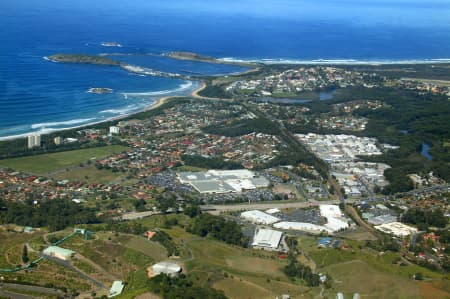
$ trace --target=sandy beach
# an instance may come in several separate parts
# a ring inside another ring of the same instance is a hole
[[[49,134],[60,131],[64,131],[74,129],[80,129],[94,126],[102,123],[121,120],[132,117],[134,115],[138,114],[142,112],[149,111],[157,108],[161,106],[170,100],[176,98],[183,97],[181,96],[165,96],[155,100],[155,102],[148,106],[144,109],[140,111],[135,112],[121,115],[104,120],[99,121],[83,125],[75,126],[67,128],[57,129],[49,129],[45,132],[39,134]],[[13,136],[0,137],[0,141],[14,140],[15,139],[25,138],[32,133],[23,133],[25,134],[11,135]],[[202,97],[197,94],[207,86],[202,80],[202,84],[198,88],[191,92],[190,96],[200,98]]]

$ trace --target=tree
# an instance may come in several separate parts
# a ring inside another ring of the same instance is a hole
[[[22,260],[24,264],[25,262],[25,264],[29,262],[28,251],[27,247],[25,244],[23,247],[22,256]]]
[[[171,196],[161,196],[156,199],[157,205],[157,209],[163,213],[164,214],[166,214],[170,208],[171,209],[178,210],[178,206],[175,197]]]
[[[186,207],[185,208],[183,213],[191,218],[193,218],[201,214],[201,210],[199,206],[197,205],[190,205]]]

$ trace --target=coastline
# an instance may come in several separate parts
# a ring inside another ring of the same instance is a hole
[[[450,59],[444,59],[403,60],[368,61],[360,60],[308,60],[310,61],[302,60],[267,59],[251,60],[247,61],[229,57],[227,58],[218,58],[217,63],[236,64],[249,62],[254,64],[247,70],[234,74],[229,74],[226,76],[236,76],[250,74],[259,70],[262,65],[268,65],[285,64],[300,65],[304,64],[309,65],[327,65],[331,66],[336,65],[344,66],[361,65],[409,65],[432,64],[450,64]],[[103,123],[121,120],[143,112],[158,108],[172,98],[183,97],[191,97],[201,99],[212,99],[198,94],[207,87],[206,82],[200,78],[190,78],[189,81],[199,85],[189,93],[177,95],[177,94],[155,97],[152,103],[136,111],[131,112],[92,122],[77,125],[63,128],[47,128],[41,131],[29,131],[25,133],[19,133],[14,135],[0,136],[0,142],[26,138],[32,134],[39,134],[43,135],[50,134],[61,131],[91,127]],[[44,57],[45,60],[50,60],[49,57]],[[173,57],[168,58],[177,59]]]
[[[60,128],[48,129],[44,132],[31,132],[20,134],[8,136],[0,137],[0,142],[27,138],[27,136],[34,134],[42,134],[40,135],[50,134],[61,131],[65,131],[74,129],[78,129],[90,127],[104,123],[113,121],[117,121],[125,119],[137,114],[148,111],[156,109],[171,100],[181,97],[183,97],[179,95],[170,95],[156,98],[154,102],[141,110],[113,117],[103,120],[96,121],[91,123],[65,128]],[[189,96],[201,98],[197,93],[204,89],[206,87],[206,83],[203,81],[191,81],[194,82],[202,82],[199,86],[190,92]]]
[[[337,65],[341,66],[368,65],[410,65],[433,64],[450,64],[450,58],[440,58],[418,59],[370,59],[366,60],[362,59],[315,59],[307,60],[291,58],[263,58],[245,59],[230,57],[223,57],[216,60],[226,63],[233,63],[237,64],[241,63],[254,64],[279,65],[331,65],[329,66]]]

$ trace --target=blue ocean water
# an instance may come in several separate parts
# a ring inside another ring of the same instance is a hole
[[[277,1],[257,0],[226,1],[174,0],[98,0],[94,1],[82,0],[1,0],[0,8],[0,138],[31,132],[65,128],[102,120],[143,109],[161,95],[188,94],[199,83],[165,78],[137,76],[115,67],[64,64],[47,61],[42,58],[55,53],[161,53],[169,51],[190,51],[217,57],[250,60],[270,59],[281,60],[318,60],[407,61],[450,58],[450,2],[442,0],[369,0],[365,1],[347,0],[281,0]],[[180,61],[159,57],[143,56],[114,56],[115,59],[160,70],[180,73],[223,74],[242,71],[237,67]],[[86,93],[90,87],[110,87],[115,93],[102,95]],[[100,46],[102,42],[119,42],[122,48]]]

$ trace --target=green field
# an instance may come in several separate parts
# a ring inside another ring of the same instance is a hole
[[[342,292],[347,297],[351,298],[354,293],[358,292],[362,298],[383,298],[387,299],[404,298],[412,299],[421,298],[418,285],[415,281],[410,278],[400,277],[394,274],[378,271],[365,262],[360,260],[352,260],[345,262],[335,264],[324,269],[328,273],[333,277],[334,281],[333,289],[337,292]]]
[[[325,292],[326,295],[333,296],[338,292],[343,292],[346,298],[351,298],[356,291],[364,298],[412,298],[429,298],[420,292],[421,288],[418,282],[412,279],[413,275],[417,273],[422,273],[427,280],[426,288],[432,289],[436,292],[441,292],[442,290],[432,286],[431,283],[442,281],[443,275],[432,271],[414,264],[408,264],[404,266],[400,266],[396,261],[401,255],[397,253],[387,252],[383,254],[379,254],[365,249],[364,241],[346,240],[345,242],[351,247],[347,250],[327,249],[321,249],[317,248],[317,238],[313,237],[300,237],[298,247],[316,262],[316,272],[329,274],[332,278],[332,288]],[[434,297],[437,298],[446,298],[444,297]]]
[[[218,289],[223,290],[229,298],[274,298],[283,294],[291,293],[292,295],[301,290],[306,292],[309,288],[299,285],[294,284],[286,277],[282,271],[283,267],[286,265],[286,261],[279,260],[274,253],[249,249],[244,249],[208,239],[193,238],[186,242],[186,248],[191,255],[186,262],[189,276],[193,277],[200,282],[209,283],[213,282],[213,286]],[[291,298],[297,298],[295,295]]]
[[[67,171],[62,172],[52,176],[57,179],[66,179],[72,181],[88,181],[91,183],[121,183],[121,185],[126,185],[127,181],[127,173],[119,172],[114,172],[107,170],[103,169],[99,170],[93,165],[90,165],[82,167],[74,168]]]
[[[166,259],[168,255],[166,250],[163,246],[156,242],[150,241],[143,237],[134,236],[130,237],[129,241],[125,243],[126,247],[142,253],[150,257],[155,261],[160,261]]]
[[[24,171],[40,175],[44,175],[59,170],[76,166],[91,159],[99,159],[107,156],[125,151],[130,148],[124,146],[116,145],[86,149],[77,150],[31,156],[10,159],[0,160],[0,167],[8,167],[18,171]]]
[[[10,232],[0,232],[0,268],[6,268],[4,269],[14,268],[19,265],[22,265],[22,253],[24,244],[30,242],[34,239],[38,239],[41,234],[39,233],[30,234]],[[31,252],[29,252],[28,255],[30,259],[37,257]]]

